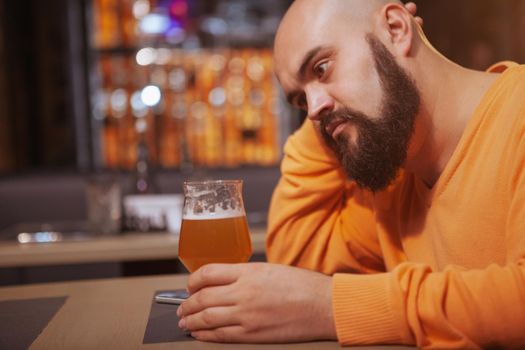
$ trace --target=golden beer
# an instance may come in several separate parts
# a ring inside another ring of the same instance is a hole
[[[181,229],[179,241],[179,258],[190,272],[194,272],[201,266],[211,263],[239,263],[248,261],[252,253],[251,243],[242,196],[242,180],[216,180],[214,181],[196,181],[184,183],[184,191],[185,195]]]
[[[193,272],[203,265],[211,263],[234,263],[247,262],[252,254],[251,242],[245,215],[235,217],[192,219],[183,219],[179,244],[179,257],[188,270]]]

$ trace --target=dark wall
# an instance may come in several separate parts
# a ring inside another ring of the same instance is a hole
[[[61,169],[68,166],[74,168],[76,164],[75,130],[74,126],[75,88],[71,71],[72,43],[82,44],[82,35],[79,40],[71,37],[72,33],[69,29],[73,7],[79,7],[80,1],[55,0],[50,1],[27,0],[23,1],[0,1],[0,54],[3,63],[0,67],[3,106],[0,110],[0,124],[8,130],[9,139],[4,139],[2,146],[9,150],[9,156],[3,159],[2,170],[12,172],[44,168]],[[80,49],[79,56],[83,55]]]
[[[418,13],[424,20],[424,30],[432,44],[441,52],[451,60],[469,68],[484,70],[495,62],[503,60],[511,60],[525,64],[525,0],[417,0]]]

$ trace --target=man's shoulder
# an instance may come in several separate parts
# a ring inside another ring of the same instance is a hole
[[[525,89],[525,65],[521,65],[513,62],[505,61],[494,65],[489,68],[488,72],[501,74],[501,82],[500,87],[505,89],[509,89],[513,90],[517,88],[520,89]]]
[[[502,74],[500,88],[500,96],[504,102],[503,106],[508,107],[504,109],[507,113],[511,111],[516,112],[516,114],[523,116],[525,112],[525,65],[514,65],[507,68]]]
[[[511,61],[500,61],[490,66],[487,70],[487,72],[494,73],[501,73],[508,69],[509,68],[519,66],[519,64],[515,62]]]
[[[489,104],[488,105],[488,111],[494,116],[499,116],[495,118],[490,119],[494,122],[486,124],[493,126],[495,135],[506,140],[507,145],[523,144],[525,135],[525,65],[514,64],[509,66],[502,72]]]
[[[487,95],[490,97],[496,99],[496,106],[507,114],[512,111],[518,112],[518,114],[523,114],[525,111],[525,65],[520,65],[510,62],[501,62],[491,67],[488,71],[491,72],[499,72],[501,75],[495,84],[495,88],[491,91],[494,93]]]

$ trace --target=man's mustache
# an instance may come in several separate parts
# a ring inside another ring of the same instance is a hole
[[[331,137],[326,131],[328,126],[334,123],[355,122],[359,123],[364,121],[368,121],[369,118],[363,113],[349,108],[341,108],[327,114],[321,119],[320,124],[321,132],[327,136]]]
[[[345,114],[337,112],[334,112],[327,115],[322,119],[321,120],[320,124],[321,128],[325,133],[328,127],[328,126],[334,123],[340,123],[348,121],[352,118],[351,117]]]

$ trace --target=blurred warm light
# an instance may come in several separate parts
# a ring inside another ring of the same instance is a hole
[[[141,95],[142,92],[140,90],[134,92],[131,97],[130,102],[132,109],[133,115],[138,118],[141,118],[146,116],[147,112],[147,107],[143,102]]]
[[[146,47],[139,50],[136,55],[136,63],[142,66],[146,66],[152,64],[157,58],[157,50],[154,49],[150,47]]]
[[[226,64],[226,59],[224,55],[219,54],[215,54],[211,56],[209,63],[211,69],[217,72],[219,72],[223,70]]]
[[[167,48],[158,48],[157,51],[155,61],[155,63],[159,65],[163,65],[168,64],[171,59],[171,50]]]
[[[209,103],[215,107],[219,107],[225,104],[226,102],[226,93],[224,88],[222,87],[215,87],[210,91],[208,99]]]
[[[228,64],[228,67],[232,74],[242,74],[244,70],[245,66],[245,63],[243,59],[239,57],[233,57]]]
[[[148,0],[136,0],[133,5],[132,11],[135,18],[140,19],[147,15],[149,13],[150,9],[150,4]]]
[[[216,36],[222,36],[227,34],[228,32],[228,23],[223,19],[215,17],[208,17],[201,22],[201,29],[204,31]]]
[[[160,13],[150,13],[142,18],[139,25],[140,29],[144,34],[148,34],[152,35],[161,34],[165,32],[169,29],[171,21],[167,15]]]
[[[167,72],[163,69],[160,67],[158,67],[152,71],[150,77],[151,82],[152,84],[160,87],[161,86],[166,86],[168,78]]]
[[[104,90],[100,90],[95,93],[93,100],[94,103],[93,108],[93,117],[98,120],[103,120],[105,117],[105,112],[107,109],[108,104],[109,106],[109,101],[110,97],[108,92]]]
[[[24,232],[17,235],[17,239],[19,243],[45,243],[56,242],[62,239],[60,233],[55,232],[41,231],[43,232],[29,233]]]
[[[28,233],[22,233],[18,234],[18,239],[19,243],[27,243],[31,241],[31,235]]]
[[[257,57],[253,57],[249,59],[247,67],[247,74],[250,79],[256,82],[257,82],[261,81],[264,77],[265,71],[262,60]]]
[[[184,90],[186,86],[186,80],[187,78],[186,73],[184,69],[179,67],[175,67],[169,74],[168,79],[169,85],[171,89],[177,92],[179,92],[184,91]]]
[[[126,111],[127,105],[127,93],[125,89],[121,88],[119,88],[112,92],[110,99],[110,102],[112,110],[116,112],[120,112],[121,113]],[[122,116],[118,114],[117,114],[116,116]]]
[[[161,93],[160,88],[154,85],[149,85],[144,88],[141,93],[141,99],[144,104],[145,105],[151,107],[157,105],[160,101],[161,97]]]
[[[184,17],[188,15],[188,5],[186,1],[180,0],[179,1],[175,1],[171,4],[170,8],[170,12],[173,16],[178,17]]]
[[[141,118],[137,120],[135,124],[135,130],[139,133],[144,133],[147,129],[147,121],[142,118]]]
[[[170,43],[171,44],[179,44],[183,42],[186,38],[186,32],[183,28],[175,26],[174,26],[166,32],[166,41]]]

